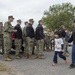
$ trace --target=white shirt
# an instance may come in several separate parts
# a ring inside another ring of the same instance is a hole
[[[55,38],[55,51],[60,51],[58,52],[62,51],[61,46],[63,43],[63,42],[62,38]]]

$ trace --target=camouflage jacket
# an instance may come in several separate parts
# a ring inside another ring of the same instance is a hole
[[[22,34],[23,40],[25,40],[27,35],[26,28],[28,27],[24,27],[23,30]]]
[[[3,27],[1,27],[0,30],[0,39],[2,39],[3,33]]]
[[[12,37],[13,25],[12,27],[11,23],[7,22],[5,22],[3,30],[3,37],[6,37],[11,38]]]

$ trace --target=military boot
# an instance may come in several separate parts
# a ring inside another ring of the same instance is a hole
[[[4,60],[7,61],[11,61],[13,60],[9,57],[5,57]]]

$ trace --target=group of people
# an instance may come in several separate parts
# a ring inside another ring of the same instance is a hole
[[[15,50],[16,52],[15,57],[16,59],[20,59],[21,57],[20,52],[22,44],[22,39],[23,41],[23,42],[25,45],[24,51],[23,55],[28,59],[35,59],[33,58],[45,59],[44,54],[43,56],[43,51],[44,37],[44,32],[43,28],[42,24],[43,26],[42,20],[40,20],[38,21],[38,25],[36,29],[36,30],[35,32],[32,25],[34,24],[34,20],[33,19],[29,19],[29,23],[27,20],[24,24],[25,24],[25,26],[22,31],[21,25],[22,21],[20,20],[21,19],[17,20],[17,25],[13,27],[15,28],[12,27],[11,22],[13,22],[14,19],[13,16],[8,16],[8,21],[6,22],[5,23],[3,27],[3,33],[4,47],[4,60],[9,61],[13,60],[12,59],[12,58],[9,53],[11,49],[12,43],[12,33],[14,33],[15,41]],[[34,40],[36,40],[36,44],[35,57],[33,57],[32,53],[34,44]]]
[[[11,21],[12,23],[14,19],[13,16],[8,16],[8,21],[6,22],[5,23],[3,27],[3,32],[4,48],[4,60],[7,61],[12,61],[13,59],[10,55],[9,53],[11,49],[12,43],[12,33],[14,33],[15,41],[15,50],[16,52],[15,57],[16,59],[20,59],[21,57],[20,52],[22,44],[22,40],[24,45],[25,45],[24,50],[23,56],[24,56],[28,59],[45,59],[45,57],[43,53],[43,52],[45,48],[44,46],[46,45],[46,48],[49,49],[49,47],[50,41],[48,40],[47,42],[46,38],[45,40],[46,36],[48,36],[48,39],[49,39],[51,35],[46,35],[44,34],[43,23],[41,19],[40,21],[39,19],[38,24],[35,31],[34,31],[33,27],[34,21],[33,19],[29,19],[29,22],[27,21],[24,23],[25,25],[22,31],[21,25],[22,21],[20,20],[21,19],[17,20],[17,24],[14,27],[14,29],[11,23]],[[58,54],[59,56],[59,57],[63,59],[67,64],[68,62],[68,61],[66,57],[67,56],[69,56],[66,54],[69,54],[68,49],[68,43],[72,42],[73,41],[72,56],[72,64],[70,66],[71,68],[75,68],[75,49],[74,51],[75,47],[75,30],[73,30],[73,32],[70,38],[70,35],[63,25],[58,28],[60,29],[54,31],[52,34],[54,34],[52,39],[51,40],[51,46],[54,41],[54,53],[53,64],[51,65],[56,66],[58,62],[57,59]],[[35,51],[35,56],[32,55],[33,50],[34,42],[36,42],[36,47],[34,53]],[[75,28],[75,21],[73,21],[73,24]],[[3,23],[1,22],[0,22],[1,25]],[[0,31],[1,33],[1,29]]]

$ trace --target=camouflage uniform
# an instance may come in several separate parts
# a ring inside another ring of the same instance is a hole
[[[15,41],[15,46],[16,52],[16,56],[21,55],[19,53],[21,49],[22,43],[22,39],[20,39],[16,38]]]
[[[36,40],[36,49],[35,54],[38,56],[43,55],[43,49],[44,41],[40,40]]]
[[[5,22],[4,26],[4,30],[2,31],[4,31],[3,35],[4,33],[3,39],[4,37],[4,56],[7,57],[9,56],[9,51],[11,50],[12,42],[12,35],[11,37],[13,29],[13,28],[11,24],[12,23],[6,22]]]
[[[48,33],[45,35],[45,46],[47,50],[49,50],[50,42],[50,37]]]
[[[27,47],[28,51],[27,51],[30,56],[32,55],[33,47],[34,43],[34,39],[29,37],[27,37],[27,42],[28,46]]]
[[[27,50],[28,54],[28,58],[30,59],[33,58],[32,54],[34,42],[34,38],[35,34],[34,36],[34,30],[32,26],[34,22],[33,19],[31,19],[28,21],[33,23],[31,24],[30,22],[26,29],[27,35],[27,46],[28,52]]]
[[[27,37],[26,28],[28,27],[24,27],[23,29],[23,33],[22,37],[23,35],[23,40],[25,45],[24,52],[26,54],[28,54],[27,49],[27,39],[26,35]]]
[[[3,25],[1,21],[0,24],[0,48],[2,48],[2,46],[3,38],[2,40],[3,34],[3,26],[1,25]]]
[[[36,29],[35,35],[36,43],[36,52],[35,50],[37,58],[42,59],[44,59],[45,58],[43,52],[44,41],[44,37],[43,28],[42,24],[39,24],[43,21],[39,20],[39,23]]]
[[[17,22],[20,22],[20,24],[17,23],[17,25],[13,28],[18,31],[14,33],[15,39],[15,47],[16,51],[16,55],[18,58],[20,54],[19,53],[21,49],[22,45],[22,30],[20,25],[21,23],[21,20],[17,20]]]

